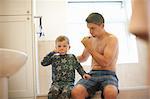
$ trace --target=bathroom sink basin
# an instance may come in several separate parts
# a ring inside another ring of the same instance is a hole
[[[12,75],[18,71],[25,63],[27,59],[27,54],[23,52],[16,50],[8,49],[0,48],[0,77],[8,77]]]
[[[25,63],[27,59],[27,54],[23,52],[15,50],[9,49],[0,48],[0,99],[8,99],[8,77],[12,75],[18,71]]]

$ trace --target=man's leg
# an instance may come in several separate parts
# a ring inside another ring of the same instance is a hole
[[[115,87],[117,86],[112,85],[108,85],[104,88],[103,93],[104,99],[117,99],[118,91],[119,90]]]
[[[79,84],[77,85],[73,88],[71,93],[72,99],[86,99],[84,98],[88,97],[88,93],[85,87]]]

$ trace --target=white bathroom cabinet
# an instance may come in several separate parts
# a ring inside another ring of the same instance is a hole
[[[33,41],[33,37],[34,39],[33,33],[34,35],[33,31],[32,26],[33,28],[32,21],[32,8],[31,1],[33,0],[0,0],[0,48],[8,48],[22,51],[26,53],[27,53],[28,57],[26,64],[16,73],[13,75],[9,77],[9,99],[35,99],[35,93],[34,95],[35,90],[34,85],[34,60]]]
[[[0,15],[25,15],[33,13],[32,12],[32,8],[31,3],[32,5],[32,0],[0,0]]]

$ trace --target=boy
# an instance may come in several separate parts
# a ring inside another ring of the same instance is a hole
[[[51,64],[52,66],[52,82],[51,87],[48,94],[48,99],[70,99],[71,91],[72,87],[73,89],[75,78],[75,68],[81,76],[85,79],[88,79],[90,76],[85,72],[80,64],[77,60],[75,56],[75,55],[66,53],[70,50],[69,39],[65,36],[60,36],[56,38],[55,43],[55,50],[51,52],[45,57],[44,58],[41,63],[43,66],[47,66]]]

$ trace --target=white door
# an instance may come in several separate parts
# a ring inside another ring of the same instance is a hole
[[[34,97],[34,84],[33,86],[34,78],[34,72],[33,50],[33,46],[32,40],[33,42],[32,31],[32,25],[31,16],[0,16],[0,48],[7,48],[19,50],[26,52],[28,55],[28,59],[25,65],[16,73],[9,78],[9,99],[14,99],[17,97],[20,99],[22,98],[20,97]],[[8,61],[9,63],[9,60]],[[13,66],[12,67],[13,69]]]

